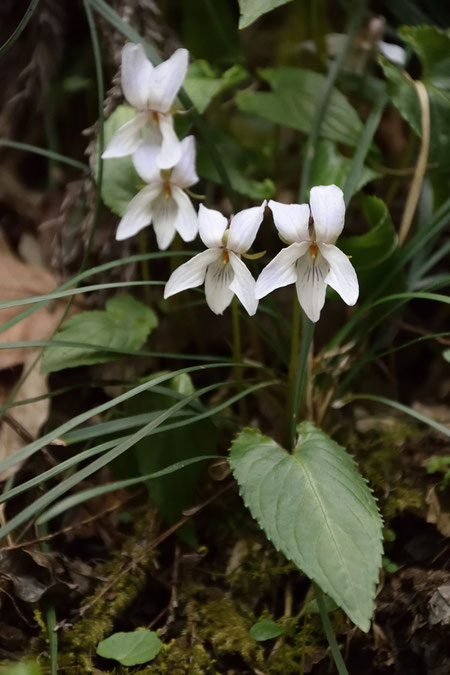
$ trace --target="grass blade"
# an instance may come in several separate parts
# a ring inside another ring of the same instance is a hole
[[[129,435],[107,441],[99,445],[81,452],[44,472],[0,495],[0,504],[9,500],[24,492],[53,478],[60,473],[67,470],[84,461],[113,448],[119,443],[127,441],[132,435]],[[181,424],[176,422],[166,425],[162,425],[150,430],[145,436],[149,436],[171,430],[178,427],[195,423],[209,417],[213,417],[242,398],[261,388],[268,386],[274,382],[267,382],[249,387],[243,391],[227,399],[217,406],[197,415],[192,415]],[[148,421],[153,421],[165,411],[159,411]],[[215,385],[216,388],[232,383],[228,382],[220,382]],[[177,411],[171,416],[175,417],[182,416],[182,411]]]
[[[202,461],[214,459],[224,459],[219,455],[204,455],[198,457],[190,458],[176,463],[156,472],[149,474],[129,479],[122,480],[81,491],[62,500],[43,513],[37,520],[37,524],[45,523],[55,517],[76,506],[89,500],[120,489],[124,489],[138,485],[144,482],[170,474],[180,470],[188,466]]]
[[[31,0],[31,1],[24,15],[15,30],[0,48],[0,58],[8,51],[20,36],[23,31],[26,27],[33,15],[37,7],[39,0]]]
[[[176,376],[185,373],[198,372],[222,366],[229,367],[229,363],[208,364],[188,367],[159,376],[134,388],[129,391],[122,394],[117,397],[76,416],[38,439],[27,445],[15,454],[0,462],[0,472],[28,458],[66,432],[71,430],[94,416],[102,413],[145,391],[150,390],[159,383],[164,382]]]
[[[345,399],[345,403],[356,400],[371,400],[388,406],[398,410],[416,419],[424,424],[433,428],[448,437],[450,437],[450,429],[442,424],[416,411],[410,407],[388,398],[376,395],[366,394],[357,394]]]
[[[0,540],[8,535],[16,528],[32,518],[63,494],[88,477],[113,461],[147,435],[149,431],[155,428],[177,411],[182,408],[195,398],[213,389],[216,385],[210,385],[189,396],[170,407],[149,423],[110,450],[51,489],[32,503],[27,506],[0,529]]]
[[[0,147],[7,147],[34,153],[35,154],[43,156],[53,161],[69,165],[86,173],[90,172],[88,165],[56,152],[26,143],[8,140],[4,139],[0,139]]]

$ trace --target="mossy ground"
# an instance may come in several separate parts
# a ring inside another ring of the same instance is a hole
[[[156,511],[141,502],[133,527],[123,539],[121,548],[94,569],[96,582],[90,595],[82,599],[81,607],[71,607],[60,630],[58,652],[59,673],[127,675],[133,673],[169,675],[205,675],[225,673],[280,675],[307,672],[322,672],[320,663],[329,663],[326,642],[318,614],[304,613],[312,594],[308,580],[267,541],[244,508],[236,490],[231,490],[194,520],[202,545],[198,551],[192,551],[173,534],[154,549],[153,543],[164,527]],[[362,435],[352,434],[348,446],[377,495],[386,524],[387,540],[395,540],[395,521],[409,513],[423,515],[425,502],[423,471],[410,464],[408,453],[415,452],[424,439],[414,428],[403,428]],[[96,656],[97,644],[113,632],[149,627],[158,632],[163,643],[162,649],[153,662],[130,668]],[[375,646],[359,632],[355,640],[352,625],[339,609],[330,614],[338,639],[356,649],[362,644],[369,653]],[[43,611],[34,613],[40,634],[33,643],[33,650],[44,673],[49,672],[49,641]],[[275,620],[284,630],[280,637],[259,643],[249,636],[251,625],[263,619]],[[387,566],[384,576],[392,570]]]

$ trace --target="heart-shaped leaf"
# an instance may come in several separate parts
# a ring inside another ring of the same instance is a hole
[[[239,0],[240,11],[241,15],[239,23],[239,28],[241,29],[245,28],[254,22],[262,15],[290,1],[291,0]]]
[[[284,629],[274,621],[265,619],[258,622],[254,624],[251,628],[249,633],[252,638],[257,641],[264,641],[278,637],[284,633]]]
[[[358,272],[371,269],[377,266],[392,255],[397,248],[397,235],[386,204],[376,196],[361,195],[360,200],[364,216],[369,225],[370,229],[366,234],[349,237],[341,237],[339,246],[346,254],[352,258],[352,263]]]
[[[448,171],[450,147],[450,136],[449,132],[450,118],[450,31],[441,29],[430,25],[421,26],[404,26],[399,29],[399,36],[415,50],[422,64],[422,75],[421,79],[426,88],[429,100],[431,123],[431,132],[429,155],[430,161],[438,163],[438,167]],[[421,113],[418,95],[413,80],[404,72],[400,70],[381,55],[379,59],[387,80],[388,91],[394,104],[405,119],[420,137],[422,133],[421,124]]]
[[[298,426],[298,442],[293,454],[289,454],[271,439],[255,429],[244,429],[232,443],[229,461],[244,501],[273,544],[322,588],[347,613],[351,620],[363,630],[368,632],[373,611],[373,602],[382,554],[381,536],[382,522],[374,499],[366,482],[358,472],[353,459],[345,450],[310,422],[304,422]]]
[[[119,632],[112,635],[99,643],[97,649],[97,654],[102,657],[115,660],[125,666],[132,666],[142,664],[154,659],[162,647],[162,643],[154,631],[146,630],[139,630],[132,632]]]
[[[202,114],[206,110],[213,98],[227,89],[237,84],[243,80],[248,76],[248,72],[240,65],[236,64],[224,72],[221,76],[217,76],[214,70],[206,60],[197,60],[189,66],[183,86],[184,89],[194,104],[198,112]]]
[[[143,182],[135,170],[131,155],[126,157],[103,159],[102,200],[116,215],[123,216],[130,201],[137,193]],[[104,124],[104,142],[105,148],[114,134],[118,129],[135,117],[136,112],[130,105],[119,105]],[[97,176],[97,166],[95,162],[94,175]]]
[[[319,73],[295,67],[282,67],[271,69],[263,69],[259,71],[260,76],[271,85],[272,92],[243,90],[237,93],[236,98],[237,107],[243,112],[269,121],[274,123],[292,128],[306,134],[310,132],[317,109],[317,100],[326,82],[326,78]],[[355,146],[359,143],[363,125],[356,111],[342,93],[334,87],[321,129],[321,137],[350,146]]]
[[[347,179],[352,161],[351,159],[341,154],[335,143],[326,139],[320,139],[316,145],[309,184],[309,188],[318,185],[326,185],[335,184],[343,189]],[[371,181],[379,177],[379,174],[367,166],[363,166],[354,188],[354,192],[358,192],[365,185]]]
[[[136,350],[141,348],[150,333],[158,324],[158,319],[154,311],[132,296],[123,295],[108,299],[105,311],[97,310],[85,312],[72,316],[67,322],[55,335],[55,341],[65,341],[69,343],[78,343],[80,346],[49,346],[44,349],[42,365],[42,373],[48,373],[58,371],[63,369],[117,360],[117,355],[110,351],[102,351],[101,347],[122,350]],[[84,347],[85,344],[98,345],[98,351]]]

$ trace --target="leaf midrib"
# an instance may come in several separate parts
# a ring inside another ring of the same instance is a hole
[[[304,472],[305,476],[308,481],[310,488],[318,503],[324,519],[325,524],[338,555],[343,569],[344,569],[350,588],[352,586],[346,565],[336,541],[323,505],[318,493],[314,486],[314,482],[301,458],[295,455],[292,455],[295,461],[297,462]]]

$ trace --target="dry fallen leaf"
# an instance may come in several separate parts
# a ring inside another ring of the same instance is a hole
[[[428,523],[435,524],[440,533],[444,536],[450,537],[450,501],[445,492],[441,492],[437,493],[434,486],[428,490],[426,497],[426,502],[428,506],[426,519]]]
[[[430,611],[429,620],[430,626],[439,625],[448,626],[450,623],[450,584],[446,584],[440,586],[435,592],[429,601],[428,606]]]
[[[47,376],[40,373],[40,348],[13,348],[0,350],[0,405],[5,404],[9,399],[19,378],[31,368],[28,376],[14,397],[15,402],[44,395],[47,391]],[[0,302],[50,293],[57,285],[56,279],[47,270],[22,262],[8,250],[4,242],[0,241]],[[0,461],[10,457],[26,444],[28,438],[36,438],[42,425],[47,419],[49,408],[48,398],[40,401],[12,408],[8,413],[9,423],[3,420],[0,426]],[[46,305],[15,324],[0,334],[0,344],[36,340],[46,340],[51,337],[63,314],[65,305],[63,300]],[[26,307],[20,306],[0,310],[0,326],[22,312]],[[0,481],[17,472],[20,465],[15,465],[0,474]],[[11,372],[13,368],[18,369],[19,374]]]
[[[415,401],[412,406],[413,409],[421,414],[426,416],[447,427],[450,429],[450,407],[445,404],[438,404],[428,405],[418,401]],[[430,432],[443,436],[441,432],[431,429]]]

